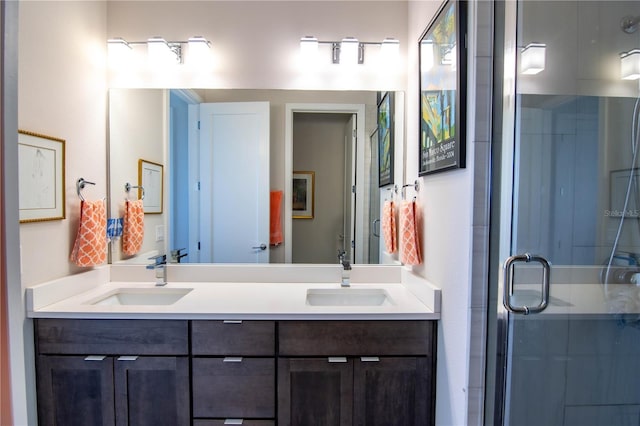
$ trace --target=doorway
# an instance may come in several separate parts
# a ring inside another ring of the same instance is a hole
[[[353,259],[352,246],[354,236],[353,227],[353,199],[355,195],[352,191],[355,181],[355,154],[354,133],[356,129],[354,114],[344,113],[294,113],[293,128],[293,159],[294,177],[301,173],[308,173],[313,179],[311,196],[312,210],[308,215],[294,215],[292,226],[292,263],[337,263],[338,252],[344,252],[347,260]]]
[[[365,122],[365,106],[360,104],[286,104],[285,109],[285,183],[285,189],[284,193],[285,199],[284,221],[285,235],[285,263],[293,263],[293,221],[292,198],[294,163],[294,119],[296,114],[335,114],[355,116],[355,147],[351,149],[354,156],[355,172],[355,184],[353,207],[353,212],[364,212],[364,201],[365,197],[361,192],[365,190],[364,185],[357,186],[357,182],[364,182],[364,150],[362,146],[365,142],[365,132],[363,123]],[[362,241],[364,237],[364,215],[354,213],[353,223],[348,226],[354,230],[354,245],[356,249],[350,260],[354,263],[362,263],[363,256],[358,248],[363,246]],[[336,245],[335,236],[326,236],[330,243]],[[336,247],[334,263],[338,263]]]

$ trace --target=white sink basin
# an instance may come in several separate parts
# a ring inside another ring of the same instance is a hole
[[[307,289],[306,304],[314,306],[376,306],[391,305],[391,300],[384,289],[367,289],[342,288],[338,289]]]
[[[113,290],[89,302],[89,304],[94,305],[169,305],[173,304],[194,289],[188,288],[166,288],[158,287],[156,288],[122,288]]]

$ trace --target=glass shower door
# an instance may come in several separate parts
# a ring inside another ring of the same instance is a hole
[[[640,17],[640,2],[504,1],[504,82],[501,145],[497,159],[499,196],[492,209],[500,224],[492,232],[498,248],[492,255],[492,277],[496,284],[495,301],[497,310],[495,408],[489,417],[493,424],[524,426],[558,425],[605,426],[640,424],[640,178],[638,81],[622,80],[620,53],[640,46],[640,31],[626,31],[621,23],[629,17]],[[526,57],[526,46],[531,43],[544,54],[544,62]],[[539,64],[537,73],[524,65]]]

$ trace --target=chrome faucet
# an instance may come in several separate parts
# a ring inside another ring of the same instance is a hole
[[[166,275],[166,255],[159,255],[148,258],[155,261],[154,263],[147,265],[145,269],[155,270],[156,286],[164,286],[167,284]]]
[[[179,248],[181,249],[177,249],[171,250],[171,262],[174,263],[179,263],[181,262],[181,258],[185,257],[189,254],[185,252],[183,254],[183,251],[187,249],[185,248]]]
[[[339,249],[338,254],[339,263],[343,266],[342,273],[341,287],[350,287],[350,276],[351,266],[349,262],[345,256],[345,251]]]

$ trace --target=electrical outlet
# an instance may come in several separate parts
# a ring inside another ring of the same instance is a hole
[[[156,242],[159,242],[164,240],[164,226],[162,225],[157,225],[155,228],[156,238]]]

